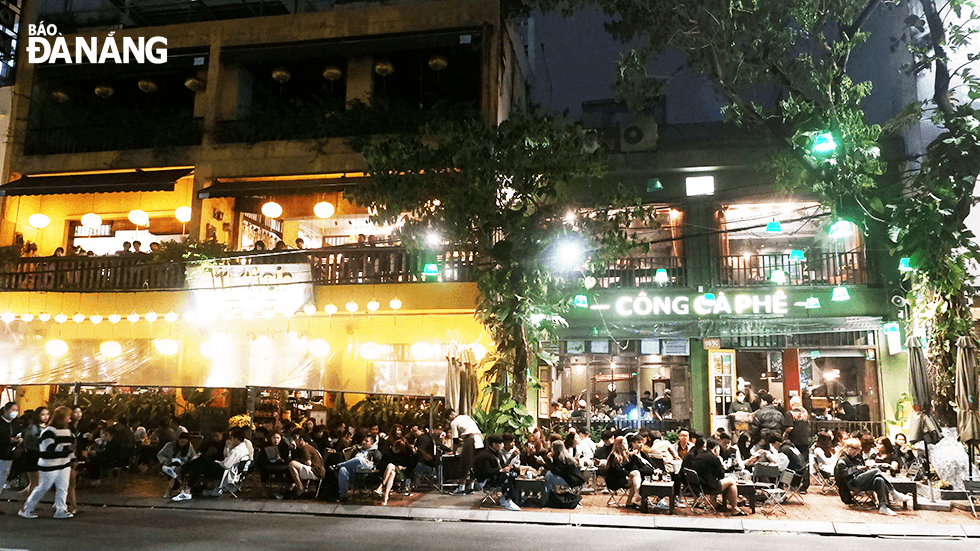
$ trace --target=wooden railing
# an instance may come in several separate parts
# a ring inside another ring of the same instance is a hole
[[[778,284],[792,286],[823,285],[866,285],[872,283],[866,256],[863,250],[845,253],[833,253],[807,254],[803,260],[792,260],[789,254],[721,256],[715,265],[714,282],[720,286],[735,287],[761,286]],[[785,283],[774,282],[772,276],[775,270],[782,270],[785,277]]]
[[[620,259],[607,264],[603,273],[597,280],[598,287],[605,288],[649,286],[680,287],[687,286],[687,277],[686,270],[682,265],[682,258],[670,256],[661,256],[657,257],[633,257]],[[658,269],[664,269],[665,273],[660,281],[657,280],[657,273]]]
[[[476,257],[473,252],[461,250],[451,250],[438,253],[420,253],[401,247],[374,247],[343,246],[323,249],[266,253],[261,255],[246,253],[231,253],[216,263],[251,264],[283,264],[310,263],[315,284],[344,284],[430,282],[461,282],[472,281]],[[0,289],[34,291],[69,291],[90,292],[115,290],[166,289],[185,288],[185,264],[180,262],[156,262],[151,255],[127,255],[129,256],[23,258],[0,268]]]

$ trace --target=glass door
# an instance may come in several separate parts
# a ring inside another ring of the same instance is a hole
[[[714,418],[712,429],[719,427],[728,428],[727,414],[734,397],[734,388],[736,379],[735,350],[723,349],[713,349],[708,351],[709,371],[710,402],[712,409],[711,414]]]

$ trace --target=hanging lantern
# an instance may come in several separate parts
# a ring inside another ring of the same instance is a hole
[[[291,79],[291,74],[289,70],[284,67],[279,67],[274,68],[271,74],[272,78],[281,84],[285,84],[287,82]]]
[[[386,60],[380,60],[375,63],[374,68],[375,71],[379,76],[386,77],[392,74],[395,70],[393,65],[390,61],[385,59]]]
[[[108,84],[103,83],[96,86],[93,92],[98,96],[104,99],[111,97],[114,93],[114,88]]]
[[[54,339],[47,342],[45,346],[47,353],[53,357],[60,357],[68,353],[69,347],[65,341],[58,339]]]
[[[359,306],[356,302],[352,301],[351,301],[347,303],[345,307],[348,312],[353,313],[357,311],[359,307]]]
[[[324,68],[322,75],[325,79],[331,82],[334,82],[341,79],[343,77],[343,73],[339,66],[333,65],[329,65]]]
[[[377,358],[381,355],[382,351],[381,346],[375,343],[371,342],[366,342],[361,344],[358,350],[360,354],[364,359],[373,360]]]
[[[120,355],[122,351],[122,347],[119,342],[113,341],[106,341],[101,343],[99,349],[101,355],[107,358],[114,358]]]
[[[29,323],[34,320],[34,315],[30,313],[25,313],[20,316],[21,321],[25,323]]]
[[[327,315],[332,316],[337,313],[338,309],[337,305],[332,304],[329,304],[325,305],[324,310]]]
[[[119,323],[121,320],[121,316],[116,313],[112,313],[114,314],[110,314],[107,318],[110,323],[115,324]]]
[[[811,297],[807,298],[805,302],[805,309],[818,309],[822,307],[820,303],[819,298],[811,296]]]
[[[177,313],[173,311],[171,311],[166,314],[165,313],[164,319],[169,323],[173,323],[177,321],[178,317],[179,317]]]
[[[28,219],[28,224],[32,227],[36,229],[42,229],[47,227],[50,223],[50,217],[40,213],[36,213],[31,215]]]
[[[368,310],[372,312],[376,312],[379,309],[380,305],[378,301],[372,299],[372,300],[368,302],[366,306]]]
[[[68,101],[70,98],[65,91],[60,89],[55,89],[57,90],[52,91],[50,95],[51,99],[57,103],[62,103]]]
[[[179,344],[176,340],[167,338],[154,341],[154,345],[158,353],[164,356],[172,356],[178,353],[179,349]]]
[[[81,312],[77,312],[72,316],[71,320],[78,324],[82,323],[86,319],[84,315],[85,314],[79,313]]]
[[[834,288],[831,300],[834,302],[841,302],[848,301],[850,298],[848,290],[842,286],[838,286]]]
[[[145,93],[152,93],[158,91],[158,86],[153,80],[148,78],[143,79],[139,80],[138,85],[139,89]]]
[[[16,318],[15,314],[11,312],[7,311],[0,315],[0,320],[4,321],[3,322],[8,324],[14,321]]]
[[[666,269],[660,268],[656,270],[654,279],[656,283],[663,285],[670,281],[669,275]]]
[[[778,221],[769,221],[766,227],[766,233],[777,234],[782,232],[781,223]]]
[[[319,218],[323,218],[323,219],[332,217],[335,213],[335,208],[332,203],[328,202],[318,202],[314,207],[314,214]]]
[[[43,311],[37,315],[37,319],[42,322],[46,322],[50,320],[51,319],[51,315]]]
[[[269,201],[262,205],[261,209],[261,213],[265,216],[271,218],[277,218],[283,214],[283,210],[281,205],[273,201]]]
[[[194,92],[202,92],[206,90],[206,83],[202,79],[195,77],[188,77],[184,83],[185,87]]]
[[[101,226],[103,221],[101,217],[97,214],[93,213],[88,213],[83,215],[81,219],[81,225],[86,228],[97,228]]]
[[[786,273],[780,269],[776,269],[772,271],[770,277],[770,281],[778,285],[782,285],[786,283],[787,278]]]
[[[401,302],[398,298],[394,298],[389,302],[389,306],[394,310],[397,310],[401,308],[402,304],[402,300]]]
[[[806,259],[803,250],[793,249],[790,254],[789,258],[790,262],[803,261]]]
[[[62,324],[67,323],[68,319],[67,315],[59,312],[59,313],[54,316],[54,319],[56,323]]]
[[[438,72],[444,70],[448,65],[448,61],[446,57],[440,54],[437,54],[430,57],[428,61],[428,66],[433,70]]]
[[[144,317],[146,321],[151,323],[155,322],[158,318],[158,314],[154,311],[150,310],[152,311],[147,312]]]
[[[103,321],[103,317],[99,314],[97,313],[92,315],[91,315],[89,319],[94,325],[98,325],[99,324]]]
[[[182,206],[175,209],[175,217],[178,221],[182,223],[186,223],[190,221],[192,213],[191,207],[187,206]]]
[[[126,319],[131,323],[135,323],[139,321],[140,317],[138,313],[132,312],[132,313],[128,315]]]
[[[308,315],[312,316],[316,313],[317,309],[314,304],[306,304],[303,308],[304,312]]]
[[[133,209],[128,214],[128,220],[137,226],[148,226],[149,222],[149,215],[145,211],[138,209]]]

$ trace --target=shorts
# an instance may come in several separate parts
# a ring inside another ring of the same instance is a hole
[[[39,472],[38,463],[40,452],[38,451],[26,451],[24,457],[24,468],[25,472]]]
[[[314,473],[311,466],[303,464],[300,464],[298,468],[298,473],[301,480],[318,480],[319,478]]]

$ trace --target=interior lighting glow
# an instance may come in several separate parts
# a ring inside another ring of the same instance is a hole
[[[668,283],[670,279],[666,269],[660,268],[655,271],[655,279],[654,277],[655,282],[662,285]]]
[[[329,202],[320,202],[315,204],[313,210],[316,217],[324,219],[332,217],[335,213],[335,208],[333,204]]]
[[[324,306],[324,311],[328,316],[332,316],[338,312],[338,307],[331,303]]]
[[[402,306],[402,301],[397,298],[393,298],[389,303],[390,308],[393,310],[397,310],[401,308]]]
[[[770,281],[778,285],[783,285],[786,281],[786,276],[785,272],[781,269],[773,270],[770,276]]]
[[[433,352],[433,348],[431,344],[424,342],[415,342],[410,348],[411,355],[419,360],[431,359]]]
[[[92,315],[91,315],[89,319],[94,325],[96,325],[100,324],[103,320],[103,316],[97,313],[96,313]]]
[[[16,318],[15,314],[11,312],[7,311],[0,315],[0,320],[8,324],[14,321]]]
[[[317,310],[316,306],[312,304],[306,304],[303,308],[304,313],[311,316],[315,314]]]
[[[120,355],[122,351],[122,347],[119,342],[113,341],[105,341],[100,344],[99,350],[101,355],[107,358],[114,358]]]
[[[380,345],[372,342],[366,342],[361,344],[358,350],[361,357],[368,360],[372,360],[376,359],[381,355],[382,349]]]
[[[85,321],[86,318],[85,315],[79,312],[76,312],[71,318],[75,323],[79,324]]]
[[[22,321],[26,323],[32,322],[34,318],[33,314],[29,313],[25,313],[20,316],[21,321]]]
[[[838,286],[834,288],[831,300],[835,302],[843,302],[849,300],[850,298],[848,290],[842,286]]]
[[[379,309],[380,305],[378,301],[372,299],[372,300],[368,302],[366,306],[368,310],[372,312],[376,312]]]
[[[36,229],[43,229],[47,227],[50,223],[50,217],[40,213],[36,213],[29,216],[28,220],[28,224],[32,227]]]
[[[357,311],[359,307],[357,303],[353,301],[349,301],[346,305],[345,307],[348,312],[353,313]]]
[[[268,308],[263,311],[263,315],[266,319],[270,319],[274,317],[275,313],[274,309]]]
[[[68,353],[69,348],[68,345],[65,341],[58,339],[49,340],[45,345],[45,349],[48,354],[53,357],[61,357]]]
[[[128,218],[131,222],[137,226],[148,226],[149,222],[149,215],[145,211],[138,209],[133,209],[128,214]]]
[[[480,343],[476,343],[472,345],[471,344],[470,348],[476,361],[480,361],[486,356],[487,352],[487,348]]]
[[[144,319],[148,322],[152,323],[156,321],[158,318],[158,314],[154,311],[151,310],[145,314]]]
[[[118,313],[113,313],[108,316],[107,319],[110,323],[115,324],[119,323],[121,321],[121,317]],[[55,317],[56,321],[57,321],[57,316]],[[64,314],[60,314],[58,315],[62,315]]]
[[[38,320],[42,322],[46,322],[50,320],[51,319],[51,315],[46,312],[42,312],[37,315]]]
[[[169,323],[173,323],[177,321],[178,317],[179,317],[177,313],[173,311],[171,311],[166,314],[165,313],[164,319]]]
[[[172,356],[178,353],[179,349],[179,344],[176,340],[168,338],[163,339],[154,340],[154,345],[158,353],[164,356]]]
[[[273,201],[265,202],[261,207],[261,213],[265,216],[271,218],[277,218],[283,214],[283,210],[281,205]]]
[[[196,315],[193,311],[188,311],[182,314],[182,316],[185,321],[190,322],[194,321],[195,320],[197,316]]]
[[[686,192],[687,196],[713,195],[715,190],[714,176],[695,176],[685,178]]]
[[[87,213],[81,217],[81,225],[86,228],[99,228],[102,224],[102,217],[95,213]]]
[[[254,314],[251,310],[247,310],[242,313],[242,318],[245,320],[251,320],[254,318]]]
[[[175,209],[174,213],[175,217],[179,222],[183,223],[187,223],[191,221],[192,215],[192,211],[191,207],[187,206],[182,206]]]
[[[135,323],[139,321],[140,317],[138,313],[132,312],[132,313],[128,315],[126,319],[131,323]]]
[[[315,339],[310,341],[308,345],[308,349],[311,355],[318,357],[323,357],[329,354],[331,349],[329,343],[322,339]]]

